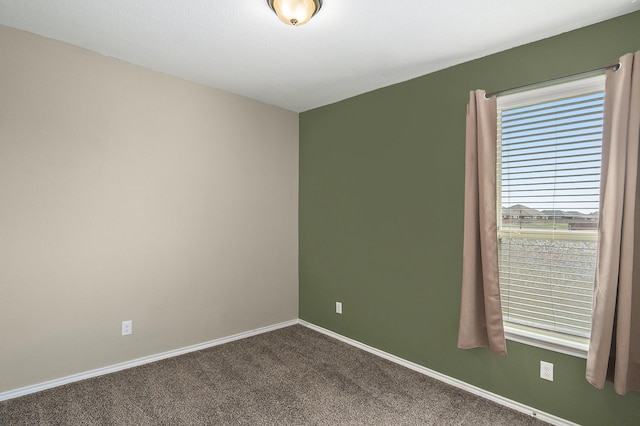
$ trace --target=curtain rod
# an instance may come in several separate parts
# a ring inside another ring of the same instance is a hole
[[[571,80],[580,77],[585,77],[605,72],[609,70],[617,71],[620,67],[620,63],[614,64],[578,73],[565,76],[528,84],[498,91],[489,94],[485,94],[485,98],[491,98],[492,96],[503,95],[515,92],[523,91],[525,89],[540,86],[544,86],[560,82],[564,80]]]

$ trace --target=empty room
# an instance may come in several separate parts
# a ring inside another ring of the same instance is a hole
[[[640,271],[640,182],[638,175],[640,122],[640,2],[634,0],[442,1],[322,0],[0,0],[0,425],[430,424],[435,425],[640,425]]]

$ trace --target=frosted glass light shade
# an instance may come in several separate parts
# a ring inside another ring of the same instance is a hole
[[[278,17],[287,25],[300,26],[309,21],[318,11],[322,5],[322,0],[267,0],[268,4],[275,12]]]

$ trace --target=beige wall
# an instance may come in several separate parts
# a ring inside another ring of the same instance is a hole
[[[0,392],[5,391],[297,318],[298,114],[142,68],[75,47],[0,26]],[[120,337],[120,324],[123,319],[133,319],[134,335]]]

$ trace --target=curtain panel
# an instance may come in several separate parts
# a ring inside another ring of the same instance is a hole
[[[496,199],[497,111],[496,96],[486,99],[484,90],[471,91],[467,108],[466,127],[465,182],[463,260],[462,275],[461,306],[458,339],[458,347],[464,349],[480,347],[488,347],[492,352],[502,355],[507,353],[502,317],[498,276],[498,256]]]
[[[606,83],[601,182],[599,243],[594,295],[591,339],[587,361],[586,379],[596,387],[603,388],[606,380],[613,381],[616,393],[621,394],[640,389],[640,192],[638,178],[640,123],[640,52],[621,57],[618,71],[607,70]]]

